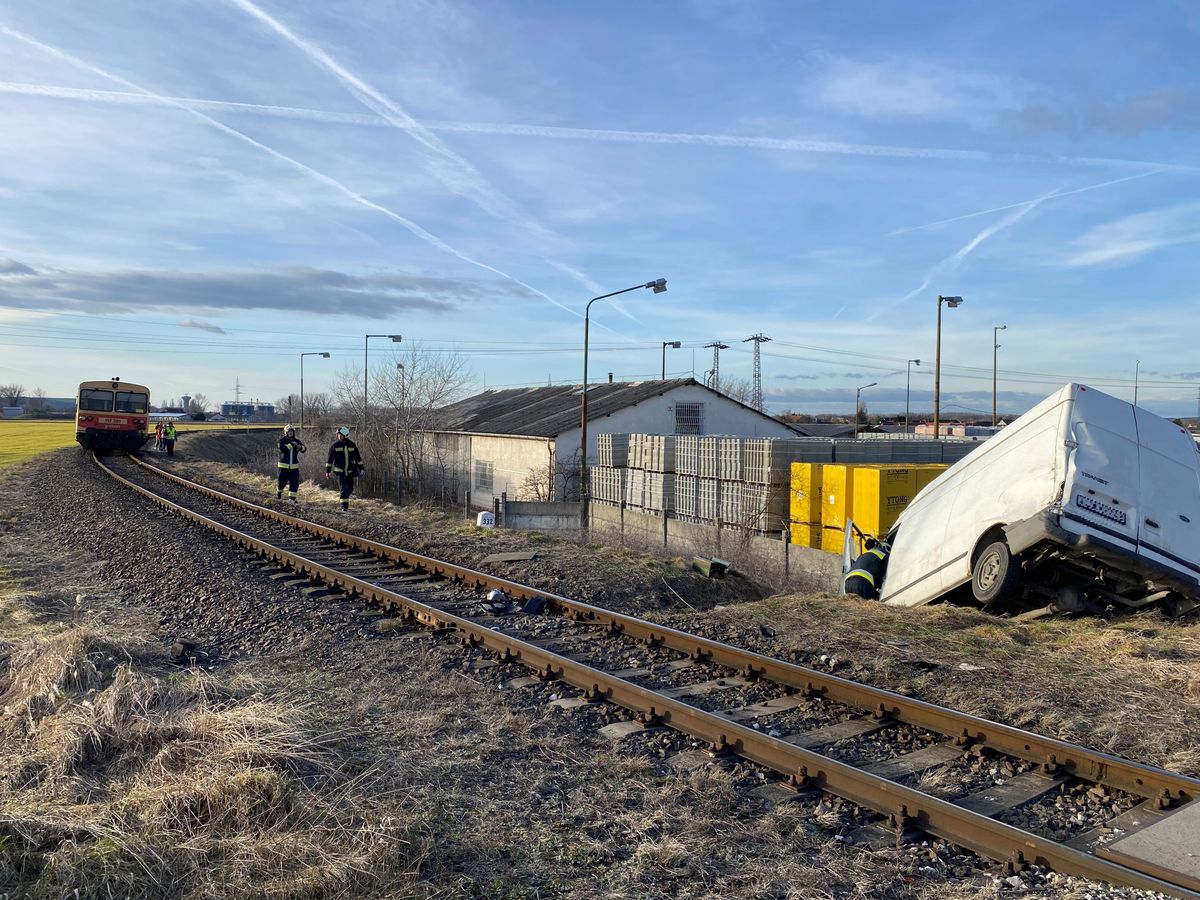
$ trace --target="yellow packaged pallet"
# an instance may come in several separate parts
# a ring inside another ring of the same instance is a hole
[[[841,464],[824,464],[822,470],[822,510],[821,519],[822,527],[821,548],[827,552],[842,553],[843,535],[847,519],[852,516],[854,483],[853,473],[856,466]]]
[[[931,482],[943,473],[949,466],[945,464],[923,464],[912,467],[916,470],[916,491],[918,493]]]
[[[853,474],[852,508],[853,518],[858,528],[868,535],[883,536],[894,524],[896,519],[916,496],[917,473],[914,466],[875,464],[855,467]]]
[[[821,545],[822,473],[823,463],[793,462],[791,466],[790,497],[791,543],[819,549]]]

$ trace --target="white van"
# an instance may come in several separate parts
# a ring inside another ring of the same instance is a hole
[[[879,598],[886,604],[908,607],[924,605],[968,584],[977,602],[989,608],[1039,608],[1047,612],[1101,611],[1107,608],[1137,608],[1161,601],[1166,612],[1178,616],[1200,605],[1200,452],[1188,431],[1127,402],[1079,384],[1068,384],[1001,431],[926,487],[902,513],[886,539],[891,548]],[[850,555],[852,528],[847,528],[846,556]]]

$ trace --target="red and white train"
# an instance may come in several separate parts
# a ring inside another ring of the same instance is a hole
[[[121,382],[118,377],[105,381],[88,381],[80,384],[77,392],[76,439],[81,446],[90,450],[106,450],[119,449],[134,451],[141,448],[148,438],[149,389],[145,386]]]

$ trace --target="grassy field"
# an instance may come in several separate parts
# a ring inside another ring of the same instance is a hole
[[[0,467],[8,466],[47,451],[75,445],[75,426],[73,420],[43,421],[33,421],[12,420],[0,422]]]
[[[11,465],[48,451],[75,445],[75,424],[73,420],[36,421],[36,420],[0,420],[0,467]],[[187,423],[178,427],[181,432],[214,429],[238,429],[261,428],[278,429],[280,425],[231,425],[227,423]]]

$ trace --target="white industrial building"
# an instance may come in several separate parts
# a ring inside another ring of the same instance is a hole
[[[472,505],[485,508],[504,493],[510,500],[571,499],[577,496],[579,472],[581,385],[556,386],[486,391],[440,409],[440,426],[426,443],[429,465],[442,471],[461,500],[469,489]],[[795,437],[797,432],[779,421],[688,378],[650,381],[604,383],[588,386],[588,464],[597,460],[598,433],[718,434],[748,437]]]

